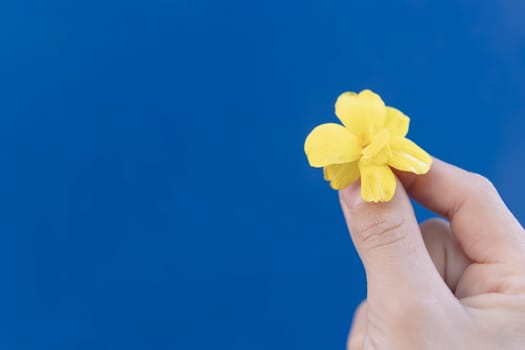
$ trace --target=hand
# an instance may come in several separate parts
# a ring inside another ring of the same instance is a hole
[[[437,349],[442,350],[525,349],[525,237],[523,228],[507,208],[490,182],[481,176],[467,172],[436,159],[429,174],[414,176],[400,172],[396,193],[391,202],[378,204],[368,203],[361,200],[359,184],[355,184],[340,192],[340,200],[352,239],[365,268],[367,280],[367,298],[356,311],[347,346],[351,350],[416,350]],[[418,202],[449,220],[433,219],[418,226],[407,192]]]

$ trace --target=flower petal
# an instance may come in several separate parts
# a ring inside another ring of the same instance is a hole
[[[359,166],[361,174],[361,194],[363,199],[368,202],[385,202],[391,200],[395,192],[396,186],[396,179],[391,169],[385,165],[380,166],[376,165],[370,165],[360,162]]]
[[[362,144],[368,144],[375,132],[379,130],[384,124],[386,111],[384,103],[380,96],[369,90],[364,90],[358,94],[351,92],[346,92],[340,95],[337,100],[335,106],[335,113],[342,122],[354,135],[358,136]]]
[[[385,128],[380,131],[376,134],[373,137],[370,144],[362,150],[362,160],[368,164],[383,165],[387,164],[387,163],[391,157],[392,153],[389,146],[390,136],[389,130]]]
[[[338,190],[343,189],[347,187],[354,182],[359,179],[360,175],[358,161],[353,162],[341,164],[335,164],[329,165],[324,168],[324,177],[326,181],[330,181],[330,185],[333,189]]]
[[[304,148],[306,154],[309,162],[312,167],[321,167],[332,164],[338,164],[350,162],[357,160],[360,156],[361,148],[357,138],[345,128],[341,125],[333,123],[326,123],[314,128],[306,138]]]
[[[386,107],[385,127],[389,129],[391,135],[394,136],[405,137],[408,132],[410,120],[410,118],[395,108],[391,107]]]
[[[432,157],[426,152],[412,141],[406,138],[399,137],[391,138],[390,145],[392,152],[392,156],[388,164],[393,167],[399,170],[412,172],[416,174],[423,174],[428,172],[432,163]]]

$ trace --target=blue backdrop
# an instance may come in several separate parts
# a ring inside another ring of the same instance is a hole
[[[523,200],[525,108],[525,3],[521,1],[404,0],[400,1],[236,1],[177,0],[129,1],[3,0],[0,5],[0,259],[0,348],[9,349],[342,349],[354,308],[366,295],[364,275],[345,228],[335,194],[322,179],[321,171],[309,168],[302,149],[305,136],[317,124],[336,120],[332,107],[340,91],[371,88],[413,118],[409,136],[436,156],[491,177],[519,219],[525,219]],[[430,214],[417,208],[421,219]]]

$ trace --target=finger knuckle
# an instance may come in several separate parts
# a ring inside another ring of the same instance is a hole
[[[394,215],[382,212],[372,216],[370,221],[369,219],[367,223],[358,224],[354,229],[355,235],[361,244],[367,249],[374,249],[397,244],[405,238],[407,234],[407,232],[404,218],[399,215]]]
[[[484,176],[480,174],[476,173],[471,173],[469,174],[470,178],[469,180],[471,184],[471,185],[475,187],[478,190],[480,190],[488,192],[497,192],[495,187],[491,180]]]

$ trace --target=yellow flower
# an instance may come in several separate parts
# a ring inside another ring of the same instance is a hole
[[[335,106],[335,114],[344,125],[332,123],[323,124],[313,129],[306,139],[304,147],[309,163],[313,167],[324,167],[324,179],[329,181],[332,188],[337,190],[345,188],[361,177],[361,194],[364,200],[370,202],[382,202],[391,200],[395,192],[396,186],[396,178],[390,167],[400,170],[421,174],[428,172],[432,162],[431,156],[413,142],[405,137],[408,131],[410,119],[399,110],[385,105],[380,96],[369,90],[364,90],[357,94],[350,92],[345,92],[338,97]]]

